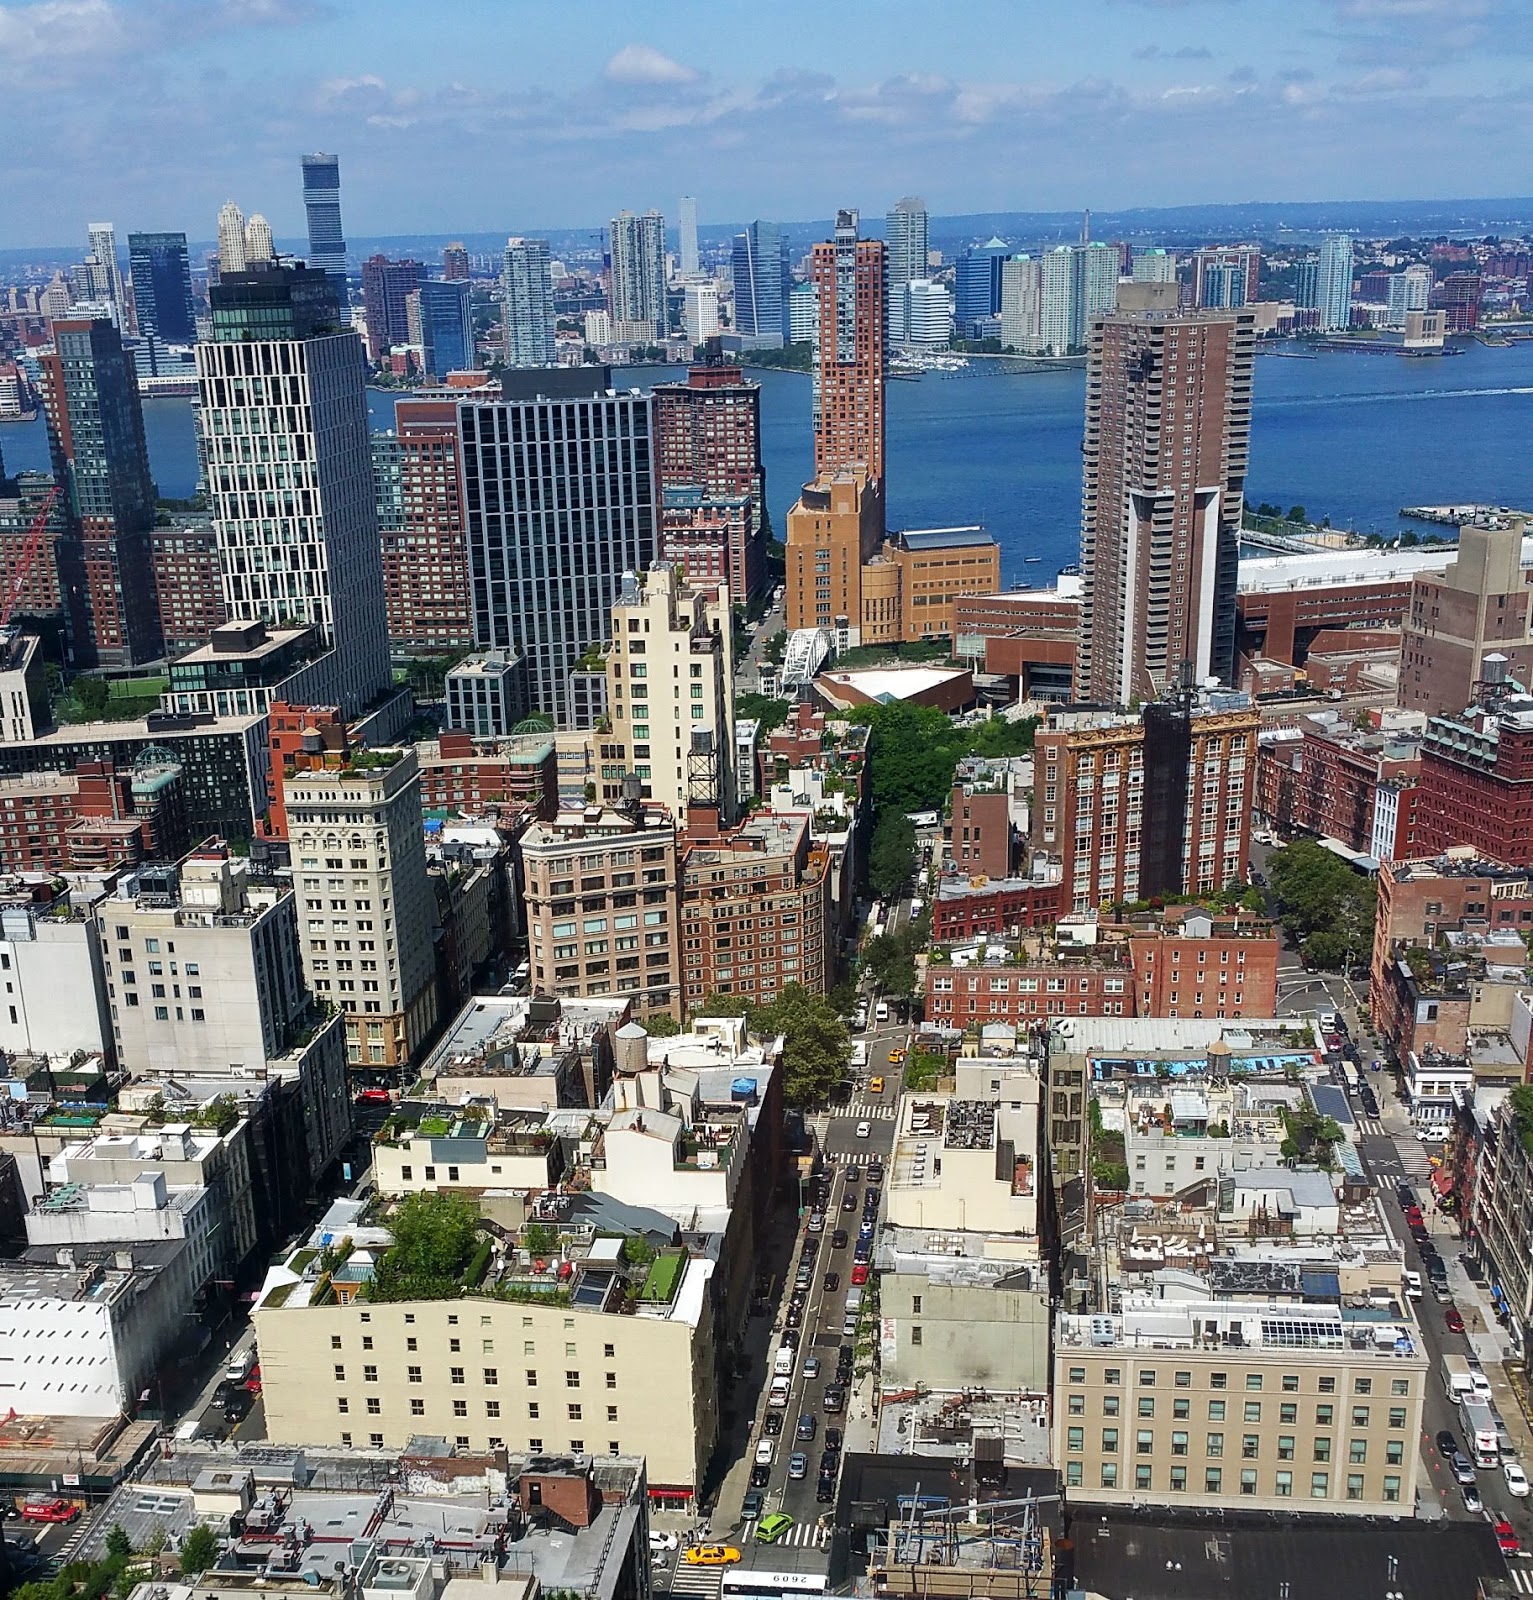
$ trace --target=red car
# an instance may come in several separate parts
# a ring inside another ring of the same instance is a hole
[[[1462,1315],[1456,1307],[1450,1306],[1445,1312],[1445,1325],[1449,1331],[1462,1334],[1465,1330],[1465,1324]]]
[[[1419,1205],[1410,1205],[1405,1208],[1404,1215],[1408,1226],[1415,1228],[1423,1225],[1423,1216]]]
[[[390,1093],[387,1089],[374,1087],[361,1090],[355,1099],[358,1105],[378,1104],[387,1105],[392,1104],[392,1098]]]
[[[1511,1524],[1503,1517],[1497,1517],[1492,1521],[1500,1550],[1505,1555],[1513,1555],[1520,1552],[1520,1541]]]
[[[40,1497],[27,1499],[21,1507],[20,1514],[23,1520],[53,1524],[69,1523],[80,1515],[80,1507],[69,1500],[55,1497]]]
[[[853,1286],[859,1286],[867,1283],[869,1273],[868,1263],[858,1263],[853,1266],[850,1276],[850,1281]]]

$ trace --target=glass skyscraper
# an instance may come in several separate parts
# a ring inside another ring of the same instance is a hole
[[[548,241],[513,237],[508,240],[504,257],[501,290],[506,365],[519,368],[551,366],[556,358],[555,321]]]
[[[186,233],[158,233],[130,233],[128,237],[131,281],[140,335],[171,344],[193,344],[197,337]]]
[[[960,333],[966,333],[976,322],[1000,314],[1003,263],[1011,254],[1011,247],[996,236],[984,245],[965,250],[956,263],[955,278],[955,317]]]
[[[426,369],[431,376],[441,380],[448,372],[472,369],[474,349],[470,308],[470,287],[468,282],[424,278],[418,285],[421,330]]]
[[[1353,269],[1353,241],[1348,235],[1328,235],[1321,244],[1316,276],[1316,304],[1320,313],[1320,326],[1323,331],[1349,328]]]
[[[789,341],[791,332],[788,325],[787,300],[790,284],[786,247],[778,224],[756,220],[744,232],[735,236],[732,254],[732,270],[736,331],[760,341]]]
[[[302,158],[303,188],[309,247],[309,265],[321,269],[336,279],[340,299],[344,305],[345,297],[341,289],[346,275],[346,246],[342,229],[338,155],[315,152]]]

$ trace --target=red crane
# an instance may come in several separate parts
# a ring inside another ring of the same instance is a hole
[[[20,553],[18,566],[0,607],[0,627],[8,624],[19,603],[43,544],[51,509],[60,492],[56,484],[47,494],[28,529]]]

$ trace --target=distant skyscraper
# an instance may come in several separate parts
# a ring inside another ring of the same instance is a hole
[[[470,274],[468,253],[462,242],[452,242],[443,248],[443,277],[449,281],[468,281]]]
[[[184,233],[129,233],[128,238],[131,277],[139,334],[170,344],[194,344],[196,337],[195,314],[186,237]]]
[[[700,269],[700,263],[697,228],[696,199],[690,196],[683,196],[680,201],[679,212],[679,243],[680,271],[685,276],[696,275]]]
[[[1137,282],[1176,282],[1176,256],[1160,247],[1136,247],[1132,248],[1132,279]]]
[[[309,250],[309,264],[336,277],[338,300],[345,305],[346,248],[341,219],[339,165],[338,158],[335,154],[315,153],[302,157],[303,193],[306,213]]]
[[[363,301],[367,326],[368,356],[375,365],[385,359],[392,347],[410,342],[407,297],[418,287],[422,274],[421,264],[413,259],[394,261],[380,253],[368,258],[362,268]]]
[[[119,326],[124,326],[128,307],[117,252],[114,223],[90,223],[88,230],[90,252],[97,258],[103,273],[103,287],[106,296],[118,310]]]
[[[906,338],[905,309],[905,285],[914,280],[926,280],[928,276],[929,219],[925,201],[917,197],[904,197],[887,213],[885,231],[888,260],[888,297],[887,336],[890,343],[899,343]]]
[[[773,222],[755,221],[742,233],[735,236],[732,255],[735,331],[771,345],[791,338],[785,302],[790,286],[786,250],[779,226]]]
[[[902,315],[906,343],[920,349],[945,349],[951,342],[954,324],[952,295],[946,285],[921,278],[909,281],[901,286]]]
[[[610,611],[624,572],[644,571],[656,557],[651,397],[625,391],[609,397],[610,368],[587,367],[524,374],[506,373],[504,400],[498,404],[463,402],[459,412],[476,647],[520,650],[527,657],[532,703],[562,721],[567,718],[566,688],[571,671],[585,650],[609,639]]]
[[[1116,246],[1098,242],[1072,247],[1071,347],[1085,348],[1092,320],[1116,306],[1119,258]]]
[[[786,340],[792,344],[808,343],[817,344],[819,332],[819,299],[815,284],[808,282],[793,284],[786,297]]]
[[[708,280],[685,284],[683,318],[687,339],[695,345],[716,335],[719,330],[718,288],[715,282]]]
[[[1408,267],[1402,272],[1390,275],[1387,290],[1388,320],[1390,328],[1404,329],[1406,315],[1413,311],[1424,311],[1428,309],[1432,284],[1431,268],[1418,263]]]
[[[968,334],[976,322],[1000,314],[1002,264],[1011,253],[1010,247],[998,237],[993,237],[985,245],[964,250],[956,264],[954,293],[956,318],[960,332]]]
[[[220,277],[227,273],[244,271],[246,262],[245,221],[239,206],[234,201],[227,201],[219,211],[217,231]]]
[[[885,464],[885,342],[883,322],[886,299],[886,250],[882,241],[860,239],[857,210],[839,210],[833,240],[813,245],[809,272],[819,297],[819,338],[814,366],[813,413],[815,440],[815,472],[817,479],[847,469],[863,471],[881,499]]]
[[[1194,306],[1229,310],[1258,300],[1261,265],[1261,251],[1254,246],[1202,248],[1194,253]]]
[[[1178,684],[1184,663],[1195,678],[1233,679],[1236,581],[1249,443],[1255,341],[1253,312],[1244,309],[1171,315],[1123,311],[1096,318],[1089,331],[1082,506],[1083,606],[1076,679],[1077,698],[1108,703],[1155,699]]]
[[[1320,328],[1325,331],[1344,330],[1350,326],[1350,315],[1353,269],[1353,241],[1349,236],[1336,234],[1325,237],[1321,244],[1316,277],[1316,301],[1320,314]]]
[[[667,332],[665,223],[662,213],[652,210],[638,216],[625,210],[611,221],[611,307],[614,339],[619,342],[651,342],[665,338]]]
[[[475,366],[469,287],[468,282],[440,279],[423,279],[417,290],[424,362],[427,374],[439,380],[451,371],[470,370]]]
[[[245,260],[247,269],[269,264],[275,259],[275,249],[271,226],[263,214],[255,213],[247,220],[245,230]]]
[[[1316,258],[1308,257],[1298,261],[1295,266],[1295,304],[1300,309],[1315,309],[1318,305],[1318,262]]]
[[[223,277],[211,291],[212,340],[197,345],[200,396],[196,415],[229,616],[236,620],[296,620],[315,629],[334,657],[305,669],[305,688],[314,703],[338,703],[346,717],[356,717],[392,685],[364,371],[355,333],[345,326],[332,275],[308,266],[269,266]],[[247,478],[249,460],[261,461],[270,505],[262,507]]]
[[[549,366],[556,360],[555,321],[549,247],[546,240],[511,237],[507,243],[502,274],[501,293],[506,365],[519,368]]]
[[[67,531],[58,551],[60,574],[66,588],[75,662],[86,667],[127,668],[158,658],[162,648],[154,581],[150,537],[155,515],[155,491],[150,472],[135,371],[117,327],[108,320],[63,320],[52,324],[53,349],[39,360],[55,479],[65,492]]]
[[[1059,355],[1068,354],[1072,344],[1074,276],[1073,258],[1074,246],[1059,246],[1045,254],[1040,260],[1039,313],[1039,349],[1044,353]]]
[[[1042,264],[1041,259],[1025,254],[1020,254],[1005,260],[1002,272],[1002,294],[1000,314],[1002,346],[1022,353],[1035,353],[1041,350],[1041,318]]]

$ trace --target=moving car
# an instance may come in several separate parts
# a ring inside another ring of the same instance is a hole
[[[356,1097],[356,1104],[361,1105],[372,1105],[377,1104],[386,1106],[392,1103],[390,1092],[386,1088],[375,1087],[362,1089]]]
[[[852,1212],[856,1210],[858,1205],[857,1192],[849,1189],[843,1196],[841,1202],[841,1210],[847,1212]]]
[[[1520,1551],[1520,1541],[1511,1524],[1504,1516],[1494,1516],[1492,1520],[1499,1548],[1503,1555],[1517,1555]]]
[[[682,1560],[684,1564],[695,1566],[721,1566],[739,1563],[742,1558],[739,1549],[726,1545],[709,1544],[689,1546],[683,1553]]]
[[[1456,1481],[1462,1486],[1474,1485],[1475,1480],[1475,1466],[1467,1455],[1457,1451],[1449,1460],[1450,1469]]]
[[[810,1354],[803,1363],[803,1375],[806,1380],[816,1379],[820,1375],[821,1365],[820,1359],[816,1356]]]
[[[808,1467],[808,1458],[805,1452],[795,1452],[790,1455],[788,1466],[788,1477],[792,1480],[800,1480],[807,1477]]]
[[[903,1064],[907,1057],[907,1050],[903,1047],[896,1047],[889,1051],[888,1058],[891,1065],[898,1065]]]
[[[743,1521],[761,1517],[764,1507],[764,1496],[759,1489],[749,1489],[743,1497],[741,1511]]]
[[[757,1542],[764,1544],[774,1543],[795,1524],[795,1520],[791,1515],[781,1512],[775,1512],[762,1517],[756,1530],[755,1537]]]
[[[1460,1484],[1461,1497],[1466,1510],[1473,1513],[1483,1512],[1483,1503],[1473,1482]]]
[[[1503,1462],[1503,1472],[1508,1492],[1519,1499],[1529,1496],[1529,1481],[1523,1468],[1519,1462],[1508,1459]]]
[[[1435,1441],[1438,1452],[1444,1459],[1450,1459],[1460,1452],[1456,1435],[1450,1430],[1444,1429],[1437,1432]]]
[[[812,1440],[816,1435],[818,1425],[817,1420],[812,1414],[805,1413],[800,1415],[796,1427],[796,1439],[801,1440]]]
[[[877,1185],[882,1183],[884,1176],[884,1168],[881,1162],[874,1161],[869,1164],[867,1172],[867,1180],[870,1184]]]
[[[1465,1330],[1465,1324],[1461,1313],[1454,1307],[1450,1306],[1445,1313],[1445,1326],[1449,1331],[1462,1334]]]
[[[840,1283],[840,1276],[838,1272],[831,1271],[824,1274],[823,1287],[826,1292],[833,1293],[838,1290]]]
[[[874,1075],[869,1082],[869,1092],[874,1095],[880,1095],[884,1092],[885,1080],[882,1075]],[[894,1060],[894,1055],[892,1051],[889,1059]]]
[[[846,1229],[835,1229],[831,1236],[831,1245],[833,1250],[843,1249],[847,1244],[849,1235]]]
[[[849,1163],[845,1169],[845,1176],[848,1184],[859,1184],[862,1179],[862,1170],[859,1164]]]
[[[679,1535],[673,1531],[656,1530],[652,1528],[649,1534],[649,1547],[652,1553],[661,1553],[676,1550],[679,1546]]]
[[[865,1120],[856,1124],[855,1136],[860,1139],[865,1139],[871,1137],[871,1124]]]

